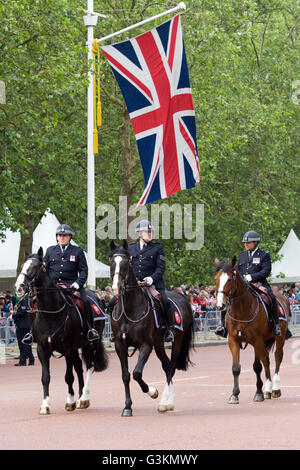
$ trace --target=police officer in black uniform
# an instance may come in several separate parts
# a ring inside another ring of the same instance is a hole
[[[267,288],[269,294],[272,300],[272,309],[271,314],[274,325],[273,336],[280,336],[281,332],[279,324],[279,313],[277,301],[269,284],[267,278],[271,272],[271,260],[269,252],[258,247],[260,241],[260,237],[258,233],[254,231],[249,231],[245,233],[242,242],[244,243],[245,251],[240,254],[238,262],[238,270],[247,282],[258,282]],[[226,335],[224,319],[221,326],[214,332],[222,336]]]
[[[57,227],[56,231],[57,245],[47,248],[44,258],[44,265],[48,268],[51,279],[57,283],[61,282],[66,284],[69,287],[79,291],[85,310],[85,317],[89,328],[87,336],[89,341],[93,341],[99,339],[98,332],[92,328],[93,322],[93,312],[87,297],[84,287],[83,288],[88,276],[88,268],[84,252],[80,247],[70,244],[71,239],[74,233],[71,227],[65,223]],[[27,338],[27,334],[23,340],[28,344]]]
[[[26,294],[19,300],[16,311],[12,314],[12,318],[16,326],[16,333],[20,354],[19,362],[14,365],[17,366],[26,366],[26,360],[29,359],[28,365],[34,365],[35,360],[32,351],[31,345],[26,344],[22,343],[22,340],[25,335],[30,332],[30,327],[28,315],[28,295]]]
[[[141,220],[136,226],[136,231],[139,237],[139,241],[133,244],[129,245],[129,252],[131,256],[133,268],[137,280],[143,281],[149,286],[154,284],[157,291],[161,294],[161,298],[164,309],[164,313],[167,330],[165,336],[165,341],[170,342],[174,341],[174,325],[172,319],[173,319],[170,302],[165,291],[163,276],[165,269],[166,263],[163,246],[160,244],[152,241],[153,235],[153,225],[147,220]]]

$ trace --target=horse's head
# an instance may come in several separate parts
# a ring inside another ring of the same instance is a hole
[[[215,275],[217,294],[217,305],[216,303],[217,308],[222,309],[225,307],[224,296],[227,298],[233,294],[235,290],[236,271],[235,267],[236,261],[236,255],[230,262],[223,261],[219,261],[216,257],[215,261],[216,267],[216,277]]]
[[[42,247],[40,247],[37,254],[27,254],[26,259],[23,265],[20,273],[16,281],[15,286],[15,290],[18,295],[24,295],[28,290],[30,286],[33,282],[38,276],[43,266],[43,251]]]
[[[113,240],[110,244],[110,248],[111,250],[109,254],[110,273],[113,283],[112,287],[114,295],[118,297],[120,288],[124,288],[129,276],[130,257],[128,249],[128,244],[126,240],[123,240],[123,246],[118,245]]]

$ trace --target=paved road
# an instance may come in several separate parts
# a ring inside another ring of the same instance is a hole
[[[196,365],[185,372],[177,372],[175,376],[175,411],[162,414],[157,412],[158,401],[143,394],[135,382],[131,382],[134,416],[130,418],[120,417],[124,403],[124,394],[118,359],[114,353],[110,353],[110,367],[104,372],[93,375],[91,391],[91,407],[85,410],[65,411],[64,406],[67,390],[64,380],[64,359],[52,359],[51,374],[51,415],[39,416],[39,408],[42,400],[41,369],[38,361],[34,367],[14,367],[14,360],[0,366],[0,395],[1,401],[0,424],[0,449],[65,449],[146,450],[257,449],[300,449],[299,429],[300,411],[300,346],[300,339],[292,338],[286,344],[285,356],[281,371],[282,397],[259,403],[252,402],[255,391],[255,376],[252,370],[253,351],[250,345],[242,354],[242,372],[240,378],[240,405],[230,405],[226,402],[232,391],[231,356],[227,345],[200,347],[191,356]],[[144,377],[162,393],[165,382],[159,361],[153,352],[145,369]],[[136,355],[130,359],[131,372],[136,360]],[[273,356],[270,364],[274,366]]]

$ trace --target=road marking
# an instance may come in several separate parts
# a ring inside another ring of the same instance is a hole
[[[172,380],[174,383],[182,381],[187,381],[201,379],[206,379],[210,377],[208,376],[199,376],[197,377],[181,378],[176,379]],[[151,380],[151,384],[165,384],[165,381],[161,381],[153,382]]]

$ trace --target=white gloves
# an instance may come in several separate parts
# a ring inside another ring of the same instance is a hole
[[[142,280],[145,281],[146,285],[151,286],[153,284],[153,280],[152,277],[148,276],[149,277],[146,277]]]
[[[249,282],[252,280],[252,276],[249,274],[245,275],[244,274],[244,279]]]
[[[77,291],[80,287],[78,283],[76,282],[73,283],[73,285],[72,283],[70,287],[76,289]]]

